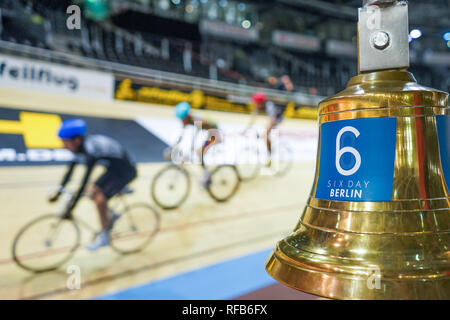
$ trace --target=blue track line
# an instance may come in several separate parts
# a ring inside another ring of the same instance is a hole
[[[264,265],[272,249],[268,249],[248,255],[223,262],[154,282],[152,282],[94,298],[102,300],[217,300],[232,299],[237,297],[273,284],[276,282],[265,272]]]

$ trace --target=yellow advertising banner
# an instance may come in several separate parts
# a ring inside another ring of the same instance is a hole
[[[115,98],[119,100],[127,100],[160,104],[173,106],[181,102],[189,102],[193,108],[220,111],[246,113],[250,113],[253,109],[252,104],[241,104],[234,102],[222,97],[211,95],[206,95],[203,91],[195,89],[190,92],[185,92],[178,90],[144,86],[139,84],[135,84],[132,80],[127,78],[117,82],[115,93]],[[296,107],[295,102],[289,102],[286,106],[285,117],[289,118],[312,119],[317,119],[317,108],[305,107]]]

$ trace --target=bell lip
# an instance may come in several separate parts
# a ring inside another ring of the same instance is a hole
[[[343,275],[328,273],[316,270],[308,269],[306,264],[304,268],[293,265],[288,261],[293,259],[285,255],[277,244],[275,249],[266,261],[265,268],[267,273],[276,280],[285,285],[296,290],[309,294],[329,299],[366,300],[434,300],[439,299],[446,300],[450,299],[450,294],[443,296],[436,292],[435,286],[426,288],[423,282],[416,280],[413,284],[403,281],[389,281],[387,286],[388,290],[384,290],[364,288],[364,290],[357,290],[358,292],[352,296],[346,294],[342,288],[355,288],[355,286],[361,288],[361,281],[367,283],[367,279],[362,279],[353,275]],[[334,287],[338,288],[340,292],[334,291],[326,286],[324,282],[325,275],[328,283],[332,282]],[[450,279],[444,279],[440,281],[450,281]],[[383,283],[382,287],[386,286]]]
[[[288,262],[281,259],[280,254],[283,255],[277,244],[277,246],[266,261],[265,269],[268,274],[277,281],[291,288],[304,293],[327,299],[338,300],[348,299],[357,300],[358,298],[339,296],[333,296],[326,292],[319,290],[320,286],[318,283],[315,289],[311,288],[309,289],[302,286],[306,282],[295,280],[292,276],[293,272],[297,275],[302,274],[306,275],[311,278],[316,274],[322,275],[323,273],[311,270],[301,268],[297,266],[293,266]],[[286,274],[292,275],[286,278]],[[312,278],[310,283],[315,282]]]
[[[288,268],[300,271],[299,269],[294,269],[294,268],[284,264],[280,261],[275,252],[278,248],[278,245],[274,253],[273,251],[267,260],[265,266],[266,271],[272,278],[286,286],[293,289],[307,294],[316,296],[319,298],[323,298],[335,300],[339,300],[339,298],[333,298],[320,293],[320,292],[305,290],[299,287],[294,284],[291,284],[280,275],[281,272],[274,272],[273,270],[275,265],[279,266],[283,269],[287,266]]]

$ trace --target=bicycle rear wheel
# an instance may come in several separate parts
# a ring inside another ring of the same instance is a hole
[[[224,165],[218,167],[211,172],[210,181],[207,190],[211,197],[218,202],[224,202],[230,199],[237,191],[239,187],[240,183],[240,179],[238,171],[234,165]]]
[[[120,219],[116,221],[110,233],[111,241],[110,246],[116,251],[122,254],[128,254],[138,252],[144,249],[151,241],[159,229],[160,225],[160,217],[157,211],[149,205],[137,203],[128,207],[122,212]]]
[[[71,258],[78,247],[80,243],[80,230],[76,223],[72,220],[65,220],[56,215],[45,215],[33,220],[22,228],[18,233],[14,239],[12,247],[12,256],[14,261],[23,269],[34,272],[44,272],[54,270],[61,266]]]
[[[190,192],[190,182],[189,173],[183,168],[177,165],[171,164],[160,171],[153,180],[151,187],[151,195],[155,203],[160,207],[167,210],[175,209],[183,204]]]

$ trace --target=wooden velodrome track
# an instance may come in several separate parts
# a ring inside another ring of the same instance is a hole
[[[161,211],[161,230],[147,248],[142,253],[121,257],[108,247],[92,254],[80,249],[68,265],[80,265],[82,281],[80,290],[66,290],[67,273],[64,266],[60,271],[34,275],[22,270],[11,261],[11,246],[13,238],[18,229],[33,218],[56,210],[56,205],[51,205],[46,202],[47,191],[58,184],[65,168],[60,166],[14,167],[0,167],[0,202],[1,206],[0,243],[0,299],[80,299],[89,298],[112,292],[135,285],[163,278],[271,247],[295,226],[311,188],[316,164],[312,161],[295,164],[288,175],[278,178],[267,176],[242,184],[237,195],[227,203],[217,204],[195,182],[189,200],[178,210],[167,212]],[[0,107],[124,119],[133,119],[137,116],[173,118],[173,109],[168,107],[130,102],[108,101],[98,101],[32,92],[26,92],[9,89],[0,89]],[[149,192],[151,179],[163,163],[139,164],[139,176],[132,186],[135,191],[131,201],[152,202]],[[98,227],[98,223],[92,202],[83,199],[74,213]],[[217,112],[210,112],[214,118],[222,122],[248,122],[248,116]],[[316,122],[305,120],[286,120],[283,126],[305,126],[316,127]],[[90,241],[89,233],[84,232],[83,244]],[[261,116],[257,121],[263,125],[267,119]],[[77,172],[75,183],[83,172]]]

